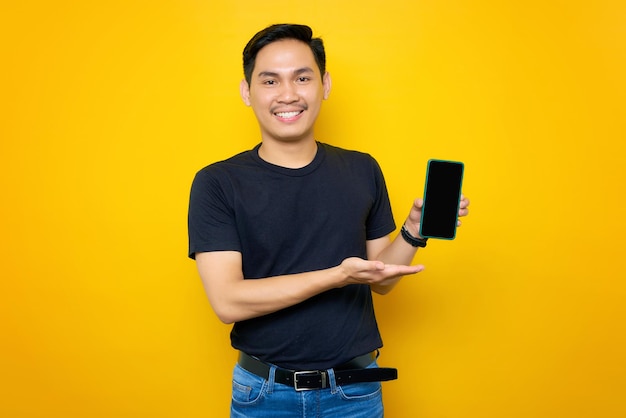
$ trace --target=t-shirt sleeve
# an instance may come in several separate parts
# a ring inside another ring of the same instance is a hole
[[[375,191],[375,200],[367,220],[366,231],[366,239],[371,240],[383,237],[391,233],[396,229],[386,183],[381,169],[377,161],[372,158],[371,160]]]
[[[209,166],[197,173],[192,183],[188,214],[188,233],[189,243],[188,256],[194,260],[197,252],[220,251],[242,251],[236,226],[232,200],[232,193],[229,189],[227,178],[220,179],[217,171]]]

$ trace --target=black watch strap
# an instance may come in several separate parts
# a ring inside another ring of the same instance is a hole
[[[426,247],[428,238],[417,238],[411,235],[404,225],[403,225],[400,232],[404,240],[408,243],[414,247]]]

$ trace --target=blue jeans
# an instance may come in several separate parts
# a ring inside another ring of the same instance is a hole
[[[271,368],[270,377],[266,380],[247,371],[236,365],[233,374],[233,380],[231,410],[231,418],[329,417],[372,418],[383,417],[382,390],[380,382],[364,383],[358,383],[341,386],[336,385],[333,368],[328,370],[330,383],[330,388],[298,392],[292,387],[274,382],[275,367]],[[367,368],[378,367],[375,361]]]

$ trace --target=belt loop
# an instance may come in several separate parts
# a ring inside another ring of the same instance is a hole
[[[274,387],[275,383],[275,378],[277,366],[271,365],[269,372],[268,381],[268,388],[267,393],[272,395]]]
[[[330,384],[331,394],[335,394],[337,391],[337,385],[335,376],[334,369],[330,368],[332,369],[327,369],[328,379]]]

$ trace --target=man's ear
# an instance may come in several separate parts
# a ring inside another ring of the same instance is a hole
[[[249,85],[245,79],[243,79],[240,84],[240,94],[242,99],[246,105],[246,106],[250,106],[251,105],[250,100],[250,92]]]
[[[323,85],[324,93],[323,97],[325,100],[328,99],[330,93],[332,82],[331,83],[331,78],[329,72],[326,72],[323,77]]]

